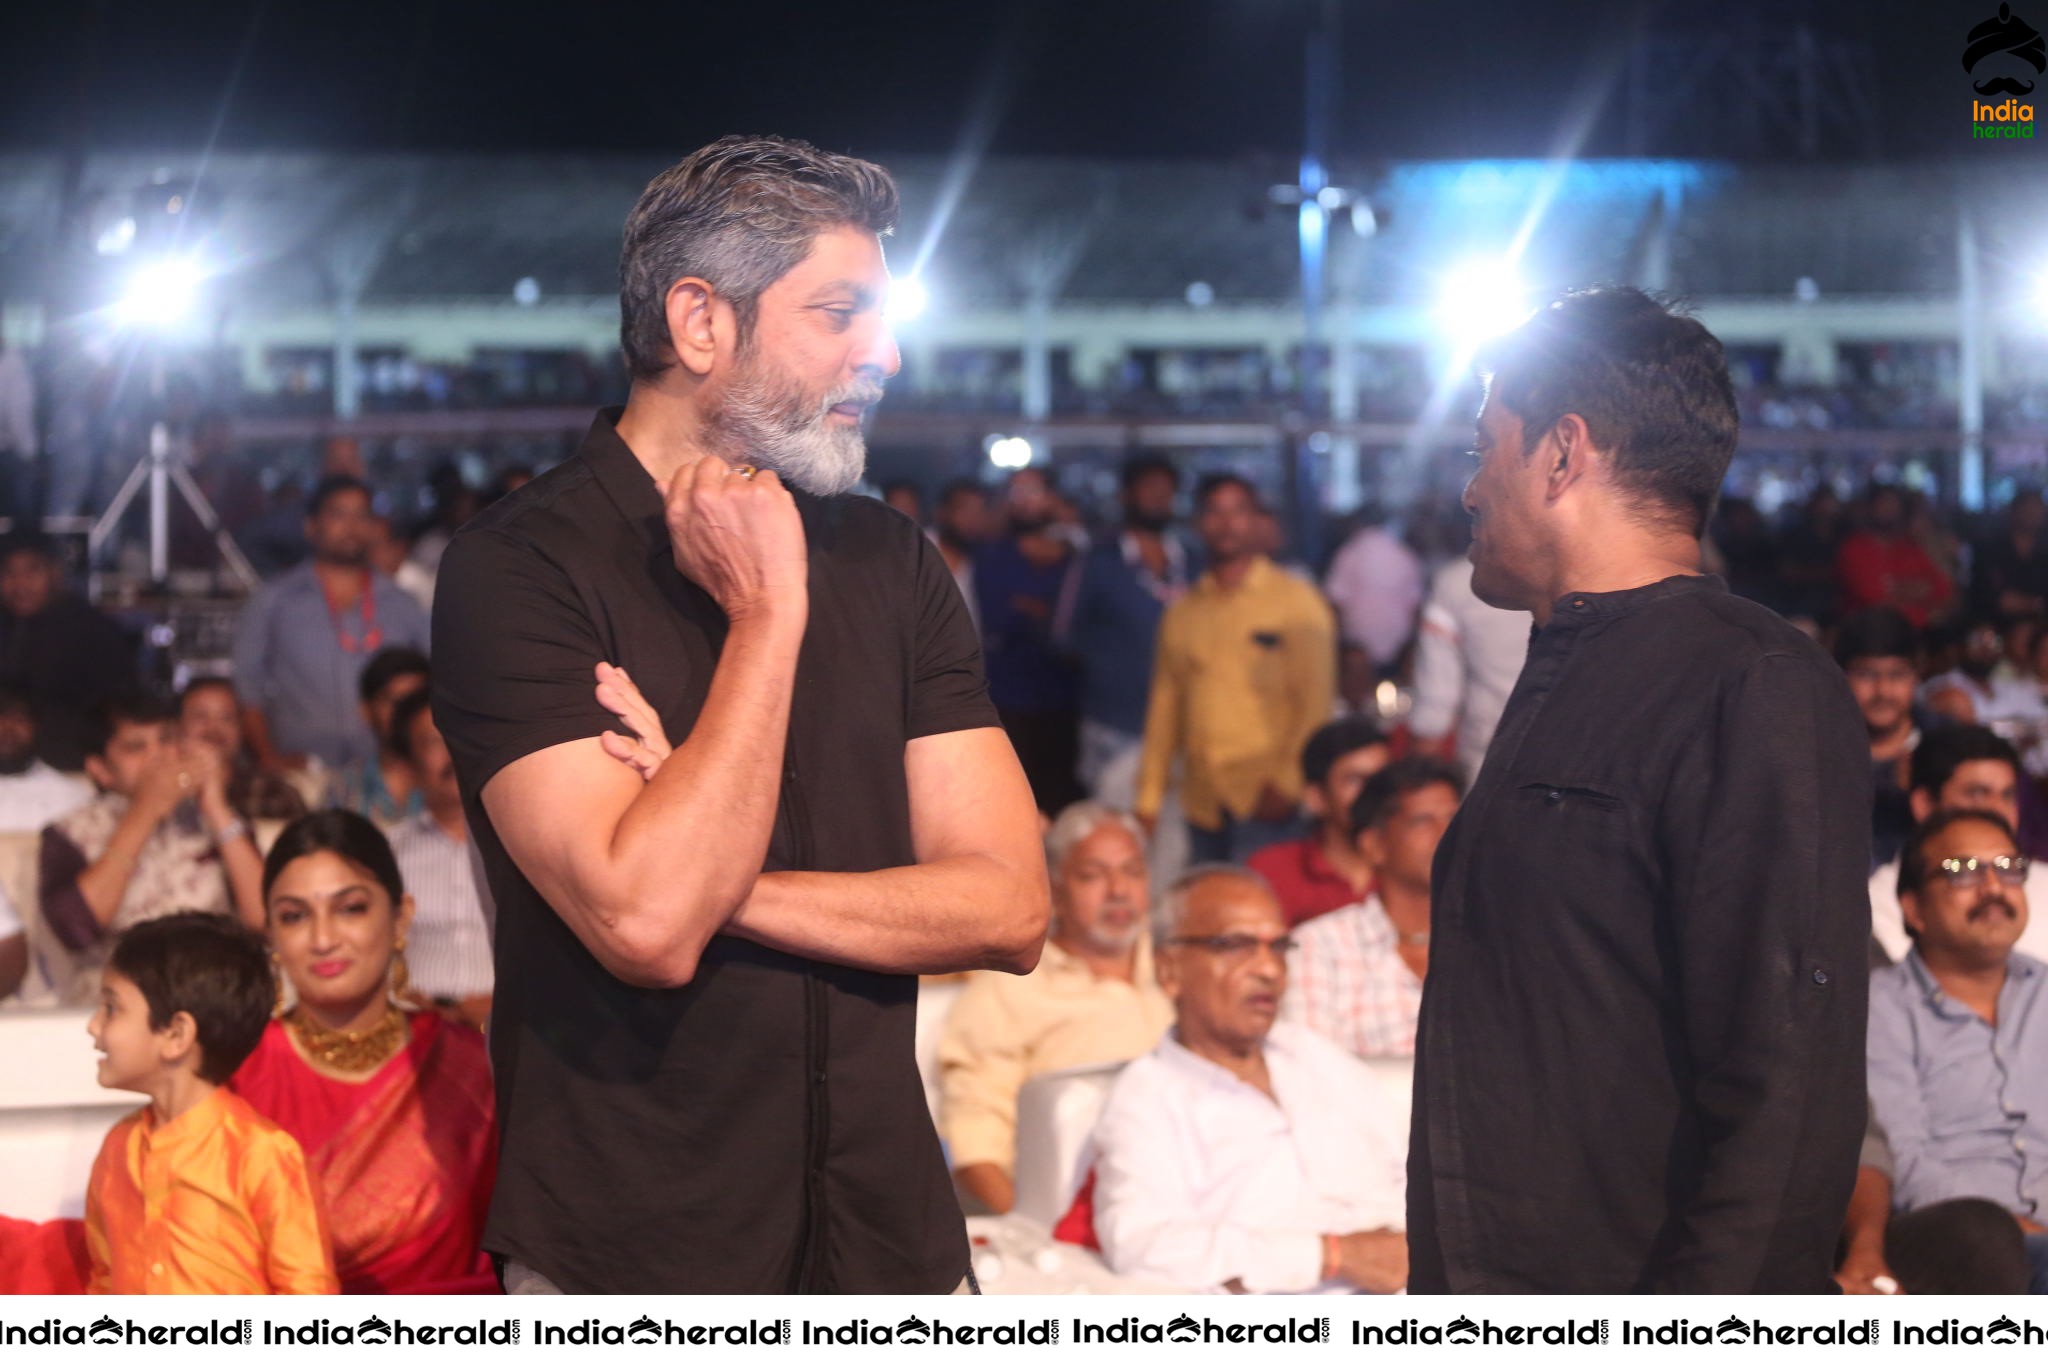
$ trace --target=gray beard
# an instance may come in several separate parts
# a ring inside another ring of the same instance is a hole
[[[730,463],[748,462],[775,472],[787,485],[821,497],[842,494],[856,487],[865,472],[865,438],[860,428],[834,425],[828,409],[846,401],[879,398],[879,385],[862,385],[829,394],[815,409],[806,404],[801,394],[777,387],[769,380],[748,375],[730,382],[712,423]]]

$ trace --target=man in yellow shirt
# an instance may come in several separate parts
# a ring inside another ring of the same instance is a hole
[[[315,1191],[298,1141],[222,1086],[261,1039],[275,993],[261,940],[224,917],[188,911],[136,925],[117,942],[102,979],[100,1004],[88,1027],[100,1054],[99,1084],[147,1094],[152,1103],[115,1125],[102,1146],[87,1187],[86,1230],[93,1293],[301,1294],[336,1293],[339,1287]]]
[[[1241,863],[1259,848],[1296,835],[1301,794],[1298,756],[1310,735],[1333,714],[1337,642],[1332,611],[1315,587],[1281,569],[1257,549],[1258,497],[1251,484],[1234,474],[1207,477],[1196,491],[1196,527],[1211,564],[1192,591],[1168,609],[1161,623],[1135,811],[1149,829],[1157,819],[1176,756],[1184,760],[1183,795],[1195,861]]]
[[[948,1017],[941,1045],[941,1127],[959,1188],[997,1214],[1012,1208],[1018,1091],[1030,1076],[1063,1068],[1129,1059],[1150,1050],[1171,1020],[1172,1010],[1155,977],[1149,938],[1149,879],[1142,832],[1130,816],[1093,801],[1067,806],[1047,833],[1047,853],[1054,907],[1054,928],[1035,971],[1023,977],[993,972],[977,973]]]

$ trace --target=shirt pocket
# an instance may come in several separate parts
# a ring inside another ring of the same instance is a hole
[[[1600,914],[1600,907],[1613,902],[1629,865],[1627,807],[1613,785],[1562,774],[1547,778],[1526,772],[1516,775],[1496,802],[1474,852],[1477,875],[1471,907],[1475,927],[1516,935],[1520,925],[1545,923],[1553,930],[1564,921]]]

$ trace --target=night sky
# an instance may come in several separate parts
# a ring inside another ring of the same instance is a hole
[[[1302,136],[1301,53],[1313,0],[928,0],[924,3],[481,4],[466,0],[132,4],[16,3],[0,21],[0,146],[16,151],[62,148],[172,149],[204,145],[217,125],[223,149],[684,150],[727,131],[775,131],[870,155],[947,152],[979,109],[992,115],[990,150],[999,154],[1213,157],[1294,153]],[[1649,33],[1685,52],[1756,25],[1763,44],[1803,18],[1822,39],[1855,45],[1866,59],[1875,116],[1831,132],[1825,156],[1896,158],[1955,153],[1967,86],[1958,60],[1967,30],[1997,8],[1990,0],[1735,0],[1728,4],[1479,3],[1353,0],[1344,5],[1343,97],[1335,144],[1339,156],[1526,156],[1546,154],[1580,92],[1617,85],[1618,55]],[[1740,96],[1724,87],[1671,96],[1651,153],[1791,158],[1780,140],[1732,141],[1717,121]],[[1617,95],[1582,148],[1593,155],[1624,151]],[[2048,0],[2021,0],[2020,15],[2048,27]]]

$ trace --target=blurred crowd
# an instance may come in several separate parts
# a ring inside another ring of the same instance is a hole
[[[1173,461],[1139,455],[1122,466],[1114,514],[1097,521],[1041,466],[1015,471],[1004,484],[890,485],[881,495],[935,540],[981,632],[989,690],[1043,811],[1056,922],[1037,971],[957,980],[931,1065],[938,1121],[966,1209],[1003,1215],[1018,1203],[1019,1095],[1034,1077],[1121,1065],[1063,1200],[1058,1235],[1097,1250],[1116,1273],[1192,1289],[1392,1291],[1404,1283],[1405,1074],[1429,960],[1431,863],[1519,674],[1533,622],[1477,600],[1468,564],[1434,518],[1357,517],[1323,565],[1299,563],[1254,482],[1225,471],[1189,483]],[[20,875],[0,878],[0,996],[94,1007],[107,1084],[122,1083],[121,1000],[160,987],[132,931],[182,910],[238,922],[267,945],[262,1009],[214,1053],[222,1094],[295,1133],[329,1222],[304,1284],[364,1291],[493,1287],[476,1245],[493,1175],[490,1080],[481,1045],[492,992],[490,915],[452,766],[428,705],[429,611],[440,549],[486,498],[451,482],[433,519],[399,531],[357,474],[330,472],[297,511],[298,560],[277,568],[240,611],[230,673],[192,678],[172,697],[144,687],[136,640],[67,585],[58,548],[31,532],[0,542],[0,837],[19,848]],[[1777,526],[1740,498],[1724,502],[1704,548],[1709,566],[1831,647],[1868,728],[1873,779],[1871,1137],[1844,1241],[1842,1284],[1863,1291],[2039,1287],[2036,1193],[2048,1198],[2048,1028],[2030,1008],[2048,935],[2026,915],[2048,834],[2048,507],[2021,489],[1969,540],[1908,489],[1876,485],[1850,501],[1823,487]],[[68,1231],[49,1225],[0,1237],[0,1268],[60,1264]],[[435,1195],[404,1209],[362,1198],[365,1168]]]

